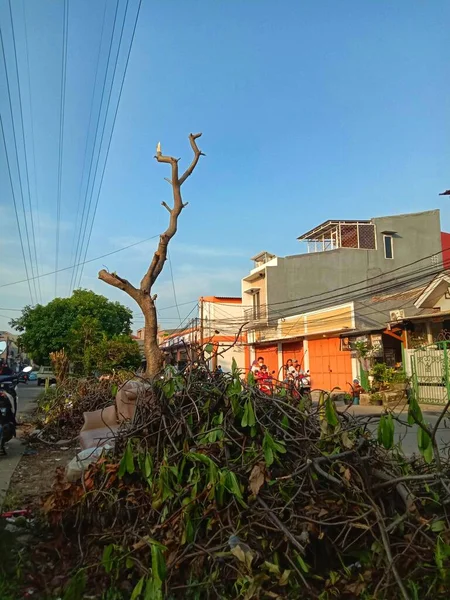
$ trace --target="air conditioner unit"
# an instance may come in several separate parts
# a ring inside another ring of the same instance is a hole
[[[396,310],[391,310],[390,313],[390,321],[398,321],[405,318],[405,313],[403,309],[398,309]]]

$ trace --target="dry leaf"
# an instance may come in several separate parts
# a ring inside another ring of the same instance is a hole
[[[350,481],[351,477],[351,472],[349,468],[346,468],[344,471],[344,478],[348,481]]]
[[[231,553],[241,562],[246,566],[249,571],[251,570],[251,564],[253,560],[253,553],[249,550],[245,552],[239,544],[231,549]]]
[[[349,449],[353,448],[354,444],[354,441],[349,438],[348,432],[344,431],[341,435],[341,442],[344,447],[348,449]]]
[[[284,570],[278,582],[280,586],[284,586],[288,584],[288,582],[291,571],[286,569],[287,570]]]
[[[257,495],[265,480],[265,465],[262,463],[257,463],[253,468],[250,475],[249,482],[249,489],[253,495]]]
[[[318,516],[318,518],[320,518],[328,514],[329,511],[326,509],[322,508],[319,513]]]

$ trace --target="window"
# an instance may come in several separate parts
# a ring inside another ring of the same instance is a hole
[[[253,319],[256,320],[260,318],[260,292],[258,291],[253,294]]]
[[[390,235],[384,235],[384,248],[385,258],[388,259],[392,259],[394,258],[393,247],[393,237]]]

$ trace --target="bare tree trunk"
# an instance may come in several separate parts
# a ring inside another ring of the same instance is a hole
[[[145,325],[144,349],[147,364],[146,375],[152,377],[156,375],[161,371],[163,364],[163,355],[158,345],[157,334],[158,328],[156,308],[155,303],[157,296],[152,294],[152,288],[158,277],[162,271],[167,258],[168,244],[177,231],[178,218],[187,203],[183,203],[181,192],[182,185],[194,170],[202,153],[198,148],[196,140],[200,137],[201,133],[189,135],[190,144],[194,154],[191,164],[181,176],[179,176],[178,165],[180,159],[169,156],[163,155],[158,143],[155,159],[159,162],[171,164],[171,179],[166,179],[172,187],[173,197],[173,208],[165,202],[161,203],[169,212],[169,224],[165,232],[161,234],[159,243],[146,273],[141,281],[138,289],[127,280],[105,270],[101,270],[98,274],[98,278],[109,284],[126,292],[140,307],[144,315]]]
[[[144,347],[147,366],[146,367],[146,376],[153,376],[161,371],[163,367],[163,354],[159,347],[157,337],[158,328],[156,308],[155,304],[151,297],[147,297],[150,302],[145,302],[142,311],[144,315],[145,323]]]

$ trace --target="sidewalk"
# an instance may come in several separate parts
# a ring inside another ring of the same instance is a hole
[[[0,509],[2,505],[8,489],[11,478],[25,450],[25,445],[21,442],[19,438],[15,438],[8,443],[6,447],[8,453],[6,457],[0,457]],[[19,397],[18,418],[19,423],[28,414],[33,411],[36,405],[36,399],[42,389],[37,387],[35,382],[27,384],[29,385],[20,384],[18,390]]]

